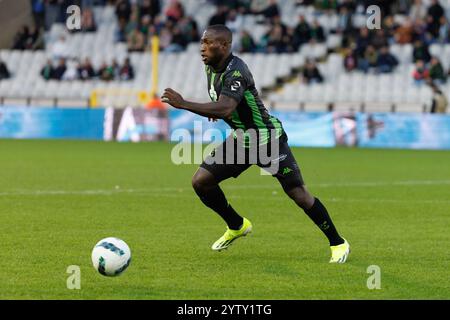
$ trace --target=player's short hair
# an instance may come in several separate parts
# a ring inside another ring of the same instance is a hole
[[[218,35],[218,39],[219,38],[222,40],[231,44],[232,42],[232,33],[230,29],[224,25],[219,24],[215,25],[212,25],[207,27],[207,31],[211,31]]]

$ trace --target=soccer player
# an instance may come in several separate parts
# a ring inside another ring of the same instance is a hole
[[[209,93],[212,103],[198,103],[184,100],[179,93],[170,88],[165,89],[161,100],[176,108],[184,109],[211,119],[223,119],[235,132],[239,131],[245,134],[232,134],[206,158],[193,176],[192,183],[194,190],[204,204],[221,216],[227,225],[226,233],[211,246],[213,250],[220,251],[227,248],[238,238],[246,235],[252,231],[252,224],[248,219],[238,214],[229,203],[219,185],[221,181],[232,177],[236,178],[253,164],[266,168],[259,158],[255,163],[249,161],[249,153],[258,149],[248,147],[256,144],[260,147],[274,141],[278,144],[278,154],[271,154],[270,164],[276,163],[276,172],[268,170],[278,180],[286,194],[299,206],[320,229],[329,240],[331,251],[330,263],[345,263],[350,251],[350,244],[339,235],[324,205],[308,192],[295,159],[287,143],[288,139],[280,121],[269,114],[258,95],[253,77],[245,62],[231,53],[232,32],[225,25],[211,25],[205,31],[201,39],[201,55],[206,71]],[[245,154],[245,162],[238,161],[236,154]],[[252,130],[257,132],[256,138],[245,133]],[[225,161],[212,161],[212,158],[217,159],[218,154]],[[233,153],[231,159],[225,156]]]

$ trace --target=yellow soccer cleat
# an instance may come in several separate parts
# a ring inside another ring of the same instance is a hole
[[[234,240],[238,239],[240,237],[245,236],[251,232],[252,230],[252,226],[251,222],[247,219],[243,217],[243,222],[242,227],[238,230],[234,230],[227,228],[227,229],[223,236],[216,241],[212,246],[212,250],[219,251],[223,250],[227,248],[232,244]]]
[[[332,255],[330,261],[328,262],[333,263],[345,263],[347,259],[350,252],[350,246],[348,242],[344,238],[344,243],[339,245],[334,246],[330,246],[331,251]]]

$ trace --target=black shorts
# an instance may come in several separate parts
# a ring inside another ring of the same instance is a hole
[[[287,137],[284,133],[279,139],[275,139],[266,145],[255,148],[244,148],[242,142],[231,135],[208,156],[204,160],[200,167],[205,169],[212,173],[218,183],[231,177],[237,178],[243,172],[251,166],[255,164],[262,168],[274,177],[276,177],[286,192],[295,187],[305,185],[297,163],[287,142]]]

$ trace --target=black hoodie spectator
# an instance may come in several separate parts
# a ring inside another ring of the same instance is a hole
[[[6,79],[10,77],[10,74],[8,69],[6,65],[3,61],[0,60],[0,80],[2,79]]]
[[[53,74],[53,78],[57,80],[61,80],[64,74],[67,69],[65,59],[60,59],[58,65],[54,70]]]
[[[123,80],[132,80],[134,77],[134,70],[130,62],[129,58],[127,58],[124,62],[123,66],[120,69],[120,79]]]
[[[83,64],[78,67],[78,75],[79,79],[83,80],[87,80],[92,78],[95,77],[95,72],[89,58],[86,58]]]
[[[276,0],[270,0],[269,3],[269,4],[266,8],[259,12],[259,14],[261,14],[268,19],[271,19],[277,16],[280,16],[280,13],[277,2]]]
[[[30,34],[28,26],[24,25],[25,26],[22,26],[21,30],[17,32],[14,38],[13,43],[12,49],[15,50],[22,50],[26,49],[28,39],[29,39]]]
[[[131,8],[130,4],[128,0],[119,0],[116,5],[116,14],[118,18],[118,20],[123,19],[127,22],[128,22],[131,14]]]
[[[221,24],[225,25],[228,13],[228,8],[225,6],[218,6],[217,9],[216,13],[209,19],[208,25],[212,25]]]

